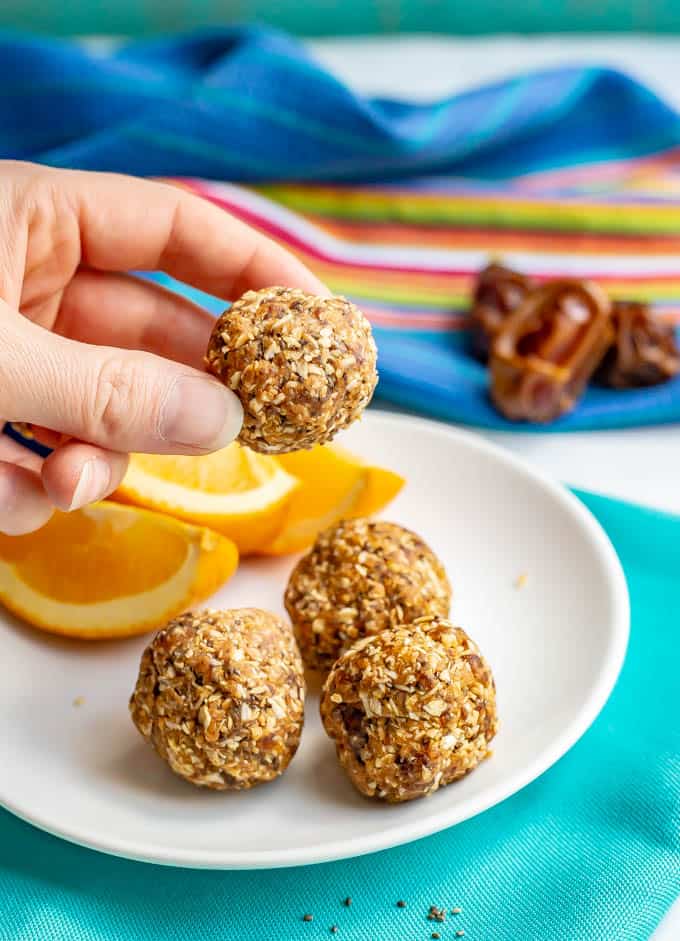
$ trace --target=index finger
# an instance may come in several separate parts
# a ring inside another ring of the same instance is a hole
[[[171,184],[114,174],[77,171],[55,171],[54,189],[67,198],[79,220],[83,264],[103,271],[160,270],[215,296],[233,299],[248,290],[274,285],[295,287],[317,294],[328,294],[327,288],[292,254],[262,234],[206,200]]]

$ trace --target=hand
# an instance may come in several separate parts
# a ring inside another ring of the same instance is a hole
[[[211,294],[232,300],[247,290],[278,283],[325,294],[319,281],[287,252],[215,206],[172,185],[109,174],[57,170],[21,163],[0,161],[0,430],[4,421],[24,421],[38,427],[37,437],[55,450],[43,461],[5,436],[0,436],[0,531],[9,534],[29,533],[43,525],[55,509],[72,510],[109,495],[119,484],[127,466],[127,451],[201,455],[224,446],[238,434],[243,413],[235,395],[201,370],[213,319],[194,304],[153,284],[131,277],[125,271],[160,269]]]

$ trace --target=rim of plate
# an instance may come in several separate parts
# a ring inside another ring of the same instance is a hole
[[[415,426],[488,455],[500,463],[520,473],[540,490],[548,494],[575,518],[606,570],[612,607],[611,640],[590,697],[557,737],[531,762],[489,792],[467,798],[454,806],[427,813],[399,828],[398,834],[391,828],[361,838],[341,839],[300,848],[238,852],[158,848],[124,838],[94,839],[78,826],[55,827],[53,821],[32,813],[15,801],[0,796],[0,805],[19,818],[52,835],[83,847],[126,859],[183,868],[226,870],[250,870],[311,865],[352,858],[407,844],[442,831],[486,811],[524,788],[555,764],[586,732],[606,704],[621,671],[629,639],[630,611],[627,584],[619,558],[605,531],[584,504],[562,484],[552,479],[520,457],[485,439],[478,433],[420,417],[373,409],[364,414],[363,423]]]

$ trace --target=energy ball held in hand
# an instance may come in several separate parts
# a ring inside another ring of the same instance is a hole
[[[425,615],[446,616],[449,612],[451,589],[442,563],[419,536],[396,524],[359,518],[340,522],[320,534],[311,550],[300,560],[291,575],[285,594],[285,602],[305,664],[309,667],[327,672],[343,651],[358,639]]]
[[[249,291],[221,315],[214,327],[206,357],[208,369],[237,395],[243,405],[244,419],[238,441],[256,451],[273,454],[305,449],[330,441],[336,433],[358,419],[370,401],[377,383],[376,348],[368,321],[354,305],[342,297],[318,297],[299,290],[282,287],[271,287],[258,291]]]
[[[328,736],[335,741],[338,759],[355,787],[364,795],[394,803],[424,797],[470,772],[489,755],[489,744],[498,729],[493,673],[466,631],[441,618],[420,618],[412,624],[389,629],[357,642],[336,662],[325,683],[320,706],[323,725]]]
[[[242,790],[273,779],[285,771],[297,749],[302,731],[305,693],[303,667],[290,627],[275,615],[255,608],[183,614],[172,621],[154,637],[142,656],[138,680],[130,701],[131,718],[142,736],[150,743],[175,773],[196,785],[219,790]]]

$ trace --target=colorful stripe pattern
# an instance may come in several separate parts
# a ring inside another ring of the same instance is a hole
[[[487,402],[487,372],[465,354],[464,315],[473,274],[493,254],[542,277],[569,273],[599,277],[613,294],[653,300],[661,315],[675,320],[679,310],[680,115],[632,78],[604,67],[562,67],[516,76],[427,104],[364,98],[316,63],[298,42],[275,31],[244,27],[168,37],[120,46],[107,54],[74,44],[12,36],[0,37],[0,67],[7,78],[0,88],[0,156],[66,167],[193,179],[188,185],[292,247],[334,287],[362,303],[374,323],[381,351],[381,396],[454,420],[493,427],[505,426]],[[680,394],[674,385],[624,394],[591,389],[576,412],[554,427],[593,428],[678,420]],[[259,187],[250,189],[199,181],[199,177]]]
[[[387,185],[279,184],[253,188],[186,178],[181,183],[289,247],[338,292],[358,303],[372,321],[380,346],[381,398],[455,421],[487,427],[510,427],[487,403],[487,372],[467,354],[465,336],[466,315],[474,274],[493,256],[540,279],[568,275],[591,278],[602,283],[613,298],[640,298],[652,302],[658,315],[680,326],[680,149],[653,157],[523,176],[507,184],[472,183],[458,179],[432,178]],[[654,389],[620,392],[591,388],[574,414],[554,424],[554,429],[616,427],[680,420],[680,380]]]

